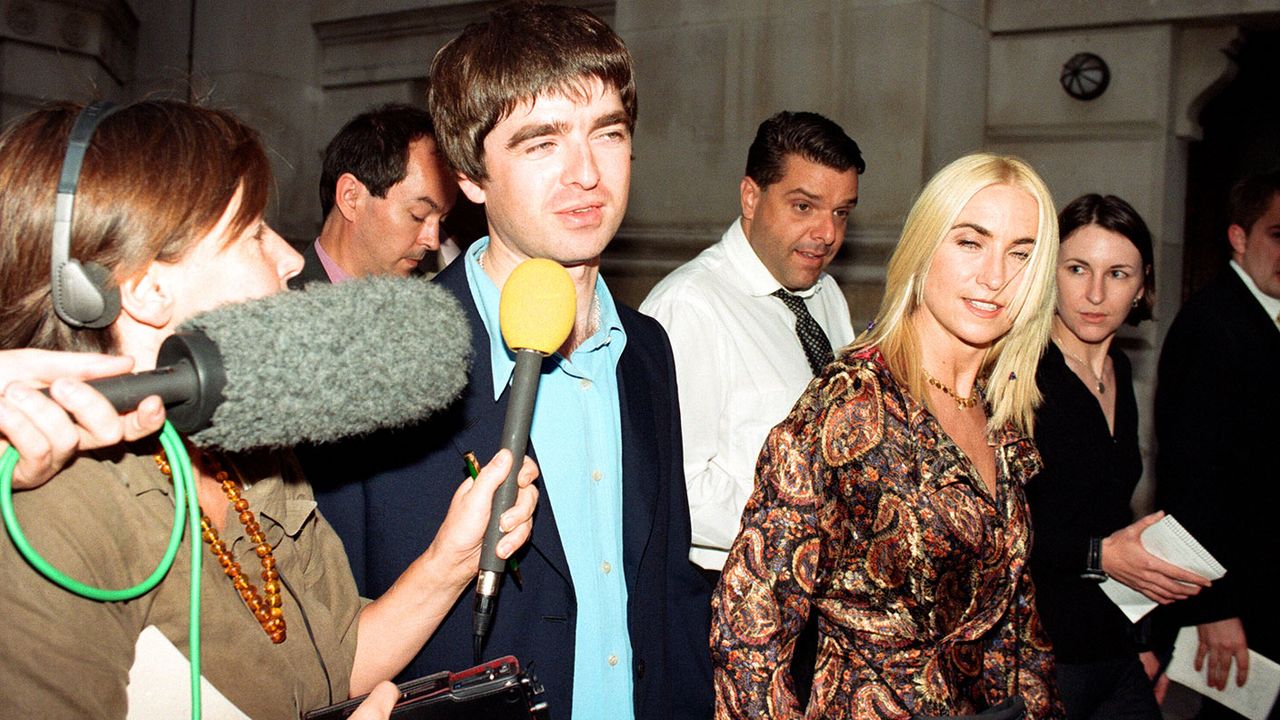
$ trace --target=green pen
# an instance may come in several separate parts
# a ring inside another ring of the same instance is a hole
[[[478,460],[473,451],[466,451],[464,457],[468,476],[473,479],[477,478],[480,470]],[[519,563],[514,556],[507,559],[507,565],[517,586],[518,589],[522,590],[523,583],[522,578],[519,568]]]

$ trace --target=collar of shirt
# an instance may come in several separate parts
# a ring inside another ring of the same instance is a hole
[[[337,263],[324,249],[318,238],[314,244],[317,256],[330,280],[334,284],[346,281],[352,279],[354,276],[342,269]]]
[[[286,482],[285,478],[290,473],[299,471],[289,465],[295,461],[281,453],[272,452],[237,456],[233,459],[224,455],[219,457],[220,464],[241,481],[243,497],[250,502],[250,510],[279,525],[286,534],[295,537],[316,508],[316,503],[297,476],[293,475],[295,482]],[[171,478],[160,471],[152,456],[128,454],[113,463],[123,484],[139,496],[156,491],[173,497],[173,486]],[[223,535],[229,546],[233,539],[244,535],[238,518],[239,513],[228,505]],[[279,543],[277,537],[272,544]]]
[[[515,356],[502,339],[499,316],[500,290],[479,264],[479,258],[489,244],[489,237],[485,236],[471,245],[463,255],[468,284],[478,312],[489,336],[490,356],[493,384],[493,396],[496,401],[510,383],[515,368]],[[595,287],[596,305],[599,311],[599,326],[596,332],[574,350],[573,355],[596,352],[611,344],[615,360],[620,357],[626,343],[626,335],[617,312],[617,307],[602,278],[597,276]],[[572,374],[571,366],[558,353],[554,356],[563,369]]]
[[[723,235],[726,254],[735,271],[733,280],[749,295],[759,297],[768,296],[782,287],[752,248],[742,228],[742,220],[740,216]],[[787,291],[806,300],[821,291],[830,276],[823,272],[812,287],[797,291]]]
[[[1229,265],[1237,274],[1250,292],[1260,304],[1269,317],[1280,326],[1280,298],[1274,298],[1262,292],[1253,280],[1235,260],[1230,260]]]

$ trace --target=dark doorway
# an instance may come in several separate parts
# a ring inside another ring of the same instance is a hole
[[[1226,201],[1231,186],[1243,176],[1280,167],[1280,73],[1280,29],[1243,29],[1240,39],[1227,52],[1239,68],[1235,78],[1204,106],[1199,118],[1204,139],[1189,145],[1185,240],[1181,300],[1203,286],[1222,269],[1230,254],[1226,236]]]

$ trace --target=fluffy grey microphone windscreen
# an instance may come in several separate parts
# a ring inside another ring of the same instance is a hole
[[[419,278],[373,277],[336,284],[310,284],[306,290],[285,292],[255,301],[219,308],[188,320],[182,328],[202,331],[219,347],[226,375],[225,400],[213,415],[211,426],[190,436],[193,443],[232,451],[325,442],[413,422],[449,405],[466,383],[470,352],[469,326],[456,300],[447,291]]]

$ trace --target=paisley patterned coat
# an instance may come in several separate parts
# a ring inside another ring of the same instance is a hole
[[[925,407],[897,384],[876,347],[847,351],[814,380],[787,418],[771,432],[758,463],[756,485],[713,601],[712,643],[718,718],[901,718],[978,712],[1016,693],[1026,698],[1029,718],[1062,718],[1049,643],[1038,619],[1026,563],[1031,541],[1028,510],[1021,485],[1041,467],[1033,442],[1010,427],[991,435],[997,458],[997,491],[993,498],[971,464]],[[819,644],[811,701],[802,713],[792,692],[789,669],[794,643],[811,612],[817,613]]]

